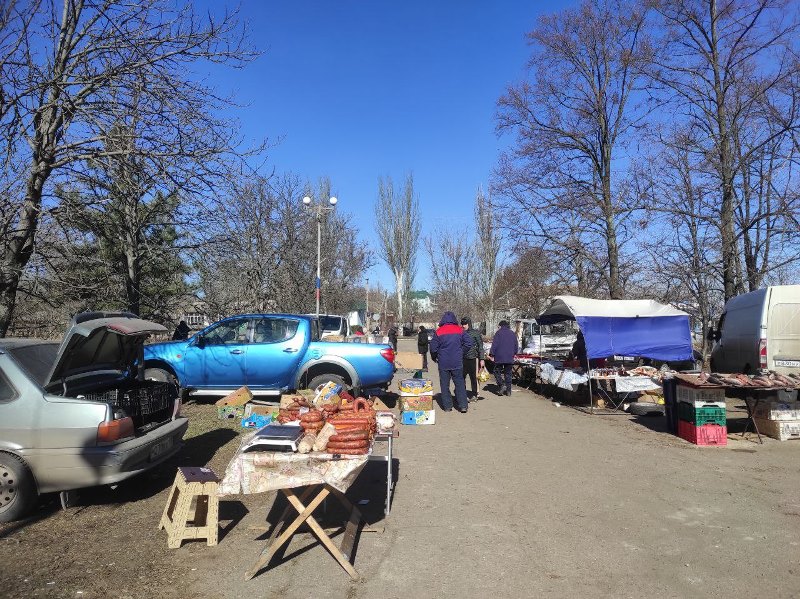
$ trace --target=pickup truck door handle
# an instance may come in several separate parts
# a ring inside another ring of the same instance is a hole
[[[282,351],[285,353],[295,353],[299,351],[298,349],[294,348],[287,348]]]
[[[230,353],[235,355],[239,355],[244,353],[244,351],[239,349],[233,349],[235,350],[231,350]]]

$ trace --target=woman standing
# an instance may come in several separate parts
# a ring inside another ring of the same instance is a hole
[[[429,341],[427,331],[424,326],[420,325],[419,329],[418,338],[418,351],[422,356],[422,367],[423,371],[427,371],[428,367],[428,363],[427,359],[428,357]]]

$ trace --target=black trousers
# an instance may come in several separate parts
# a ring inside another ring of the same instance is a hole
[[[469,377],[471,386],[471,397],[477,397],[478,393],[477,366],[477,358],[463,358],[463,371],[465,382],[468,376]]]

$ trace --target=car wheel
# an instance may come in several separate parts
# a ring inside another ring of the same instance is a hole
[[[23,461],[12,454],[0,453],[0,522],[9,522],[20,519],[32,510],[36,505],[37,492],[32,474]]]
[[[628,411],[632,414],[642,416],[654,415],[655,416],[664,415],[664,406],[650,402],[632,402],[629,407]]]
[[[333,382],[342,386],[346,391],[349,387],[342,377],[332,374],[323,374],[315,377],[309,382],[308,387],[309,389],[313,390],[322,385],[329,382]]]

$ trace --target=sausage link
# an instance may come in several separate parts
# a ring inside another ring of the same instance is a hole
[[[328,444],[328,448],[335,449],[347,449],[367,447],[369,446],[369,442],[366,438],[361,440],[343,441],[333,442],[331,439]]]
[[[335,443],[343,441],[368,440],[369,438],[369,432],[364,430],[355,430],[351,431],[345,431],[339,432],[339,431],[330,438],[329,441]]]

